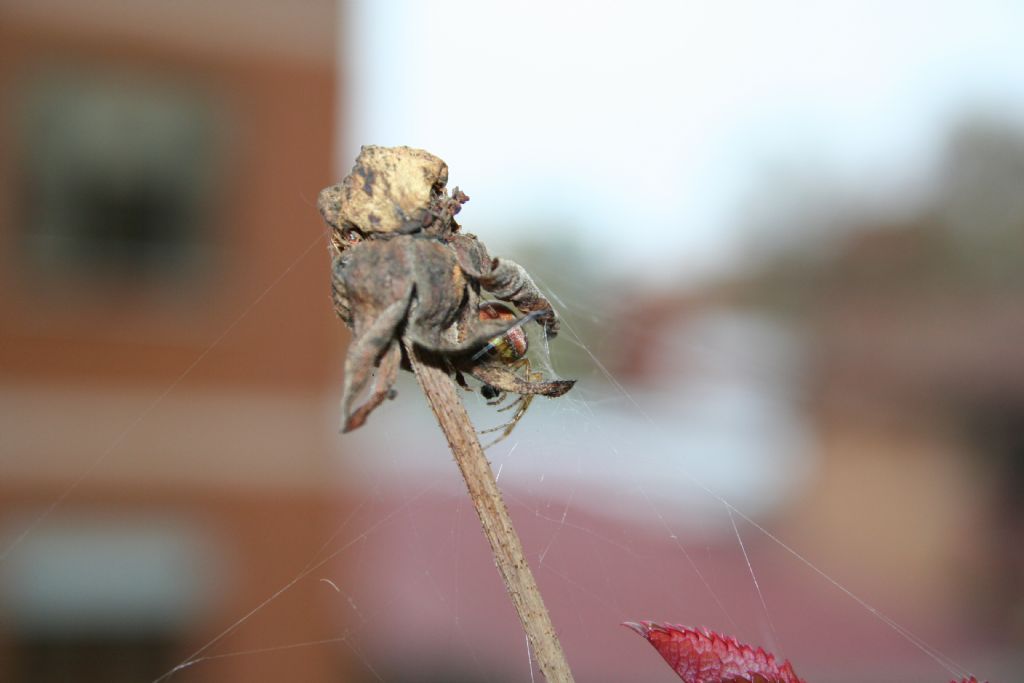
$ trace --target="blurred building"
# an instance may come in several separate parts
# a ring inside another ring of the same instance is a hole
[[[331,182],[335,102],[336,5],[330,0],[301,3],[241,2],[81,3],[47,0],[36,3],[0,2],[0,436],[0,681],[143,681],[166,673],[272,595],[316,556],[344,507],[324,475],[336,440],[331,402],[343,335],[330,310],[322,230],[315,206],[316,191]],[[323,605],[325,584],[299,583],[202,653],[207,657],[339,637],[343,627]],[[174,681],[345,681],[347,648],[337,645],[213,659],[175,674]]]
[[[676,382],[691,382],[707,368],[701,352],[687,343],[689,331],[721,312],[778,322],[801,340],[799,402],[817,441],[817,470],[800,498],[775,515],[772,528],[823,567],[840,567],[857,579],[857,588],[909,623],[924,623],[939,643],[1016,652],[1024,640],[1024,507],[1021,503],[1024,475],[1024,289],[1024,131],[986,118],[970,121],[953,132],[930,199],[914,213],[889,220],[853,216],[838,207],[832,219],[849,224],[844,237],[826,242],[812,238],[767,257],[747,273],[700,291],[649,302],[627,320],[617,368],[623,381],[641,385],[659,381],[668,365]],[[752,374],[778,372],[775,363],[739,369]],[[761,347],[751,352],[772,357]]]

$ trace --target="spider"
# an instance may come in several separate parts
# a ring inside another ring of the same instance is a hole
[[[457,188],[447,194],[447,165],[436,156],[414,148],[363,146],[351,173],[338,184],[322,190],[318,200],[319,211],[331,229],[329,248],[332,259],[332,286],[335,311],[354,333],[345,362],[342,396],[343,432],[359,428],[378,405],[395,395],[393,387],[400,367],[409,368],[402,339],[427,352],[464,384],[462,373],[473,376],[494,391],[557,397],[571,389],[575,380],[546,380],[528,370],[525,380],[498,354],[480,351],[500,346],[511,331],[532,320],[541,325],[550,339],[559,332],[555,311],[522,267],[511,260],[491,257],[474,235],[462,233],[454,217],[469,198]],[[524,315],[518,318],[512,308],[493,317],[479,312],[481,290],[509,304]],[[375,385],[361,405],[356,402],[369,385],[374,368],[378,370]],[[526,409],[521,404],[512,426]]]
[[[491,339],[487,345],[475,355],[480,356],[484,354],[491,358],[498,360],[514,371],[522,369],[527,380],[533,382],[541,381],[544,377],[541,373],[533,371],[529,360],[526,355],[529,349],[528,336],[520,324],[498,337]],[[501,435],[486,446],[492,446],[509,436],[528,409],[535,394],[520,394],[515,401],[498,409],[499,413],[515,409],[512,417],[508,422],[493,428],[485,429],[481,433],[486,434],[501,431]],[[481,320],[515,321],[518,317],[510,307],[497,301],[487,301],[479,304],[478,313]],[[480,391],[489,406],[500,406],[508,396],[507,392],[489,384],[484,384]]]

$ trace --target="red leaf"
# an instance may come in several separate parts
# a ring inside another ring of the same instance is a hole
[[[662,624],[646,621],[640,623],[628,622],[623,624],[647,639],[685,683],[806,683],[798,678],[789,662],[785,661],[780,665],[776,663],[775,657],[759,647],[755,649],[739,642],[734,638],[717,634],[705,628],[695,629],[680,625]],[[972,676],[952,683],[979,683],[978,679]]]
[[[624,624],[648,640],[685,683],[806,683],[796,676],[788,660],[778,665],[774,656],[759,648],[755,649],[740,643],[733,638],[719,635],[706,629],[693,629],[679,625],[659,624],[646,621],[639,623],[628,622]]]

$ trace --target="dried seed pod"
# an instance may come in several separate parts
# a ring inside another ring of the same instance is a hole
[[[415,148],[363,146],[351,173],[341,182],[321,191],[318,204],[322,215],[331,228],[330,250],[333,263],[333,296],[337,313],[355,334],[346,361],[343,394],[344,430],[360,426],[375,407],[391,396],[398,368],[404,366],[401,337],[444,359],[445,365],[457,373],[466,373],[499,390],[524,395],[560,396],[573,387],[574,380],[543,381],[537,372],[523,377],[501,359],[477,353],[489,342],[532,319],[541,324],[550,338],[557,333],[557,317],[550,303],[521,266],[509,260],[491,257],[474,235],[460,233],[454,217],[468,197],[456,188],[450,197],[446,192],[447,166],[440,158]],[[481,291],[487,291],[528,316],[481,320],[479,309]],[[374,368],[380,368],[375,388],[361,406],[354,405],[369,384]]]

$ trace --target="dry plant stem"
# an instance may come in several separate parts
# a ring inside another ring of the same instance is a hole
[[[414,372],[445,435],[455,459],[463,475],[486,536],[491,546],[495,561],[532,647],[539,667],[548,683],[571,683],[573,678],[550,618],[527,562],[521,544],[499,490],[489,463],[485,456],[475,430],[447,371],[432,364],[408,341],[403,340]]]

